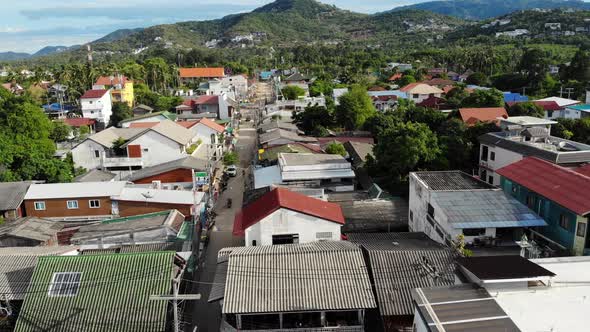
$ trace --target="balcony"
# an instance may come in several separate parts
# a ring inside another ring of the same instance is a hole
[[[104,157],[102,161],[102,166],[107,168],[112,167],[143,167],[143,162],[141,157],[134,158],[126,157]]]

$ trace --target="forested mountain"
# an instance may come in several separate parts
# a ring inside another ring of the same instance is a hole
[[[547,9],[566,8],[590,10],[590,3],[579,0],[450,0],[446,1],[432,1],[406,6],[395,8],[394,11],[413,9],[426,10],[445,15],[453,16],[465,19],[478,20],[491,18],[508,14],[517,11],[535,9]]]
[[[394,39],[400,36],[410,36],[422,35],[430,37],[440,33],[445,33],[465,24],[464,20],[423,11],[411,10],[371,15],[356,13],[312,0],[278,0],[250,12],[227,16],[218,20],[184,22],[173,24],[160,25],[140,30],[134,30],[114,36],[110,35],[93,43],[95,51],[122,52],[132,50],[137,54],[147,49],[160,47],[184,49],[204,47],[217,48],[269,45],[276,47],[315,43],[332,44],[344,41],[350,42],[361,41],[382,42],[386,39]]]

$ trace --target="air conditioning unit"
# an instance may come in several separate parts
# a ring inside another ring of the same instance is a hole
[[[160,189],[162,188],[162,184],[160,180],[155,180],[157,181],[152,181],[152,188],[155,189]]]

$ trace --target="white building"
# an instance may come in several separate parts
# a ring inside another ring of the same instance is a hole
[[[340,97],[348,92],[348,88],[337,88],[333,89],[332,97],[335,103],[335,105],[339,105],[339,99]]]
[[[460,235],[464,235],[466,243],[475,243],[488,241],[498,243],[513,243],[522,236],[523,227],[547,226],[546,222],[527,207],[519,202],[515,198],[506,195],[503,191],[460,171],[442,171],[440,172],[410,172],[409,205],[409,229],[413,232],[424,232],[432,239],[440,243],[450,244]]]
[[[283,188],[275,188],[244,208],[236,215],[234,225],[234,235],[245,235],[245,246],[272,245],[315,242],[320,241],[339,241],[341,237],[341,227],[345,223],[343,214],[339,205],[290,191]]]
[[[444,91],[436,87],[427,84],[421,83],[412,83],[400,89],[400,91],[406,93],[408,99],[414,101],[415,103],[419,103],[431,97],[435,97],[440,98],[444,92]]]
[[[412,294],[416,308],[414,331],[423,332],[438,332],[447,330],[480,331],[586,331],[588,327],[586,315],[590,306],[587,302],[590,292],[590,287],[587,282],[590,259],[586,257],[564,257],[527,260],[518,256],[489,256],[458,259],[460,269],[471,283],[459,286],[416,289]]]
[[[82,113],[84,118],[95,119],[105,124],[108,124],[112,113],[112,103],[111,96],[108,90],[88,90],[81,96],[80,101]]]
[[[563,111],[562,110],[563,114],[562,118],[575,119],[580,119],[590,117],[590,105],[588,104],[579,104],[575,105],[567,106]]]
[[[510,117],[506,119],[500,119],[500,124],[503,129],[503,132],[488,133],[478,137],[480,143],[479,162],[479,174],[481,179],[496,186],[500,186],[500,176],[495,171],[520,160],[528,156],[534,156],[562,166],[577,165],[590,161],[590,146],[576,142],[556,137],[550,135],[550,128],[554,121],[530,117]]]
[[[548,119],[569,118],[573,118],[572,116],[574,112],[566,111],[566,108],[572,106],[580,104],[580,101],[576,100],[566,99],[568,98],[554,97],[549,97],[542,99],[536,100],[536,102],[541,102],[545,103],[550,102],[554,102],[560,108],[557,110],[545,111],[545,118]]]
[[[344,191],[354,191],[354,184],[355,174],[350,163],[343,157],[339,155],[302,153],[280,153],[278,157],[278,165],[257,169],[254,171],[255,185],[256,189],[282,184],[283,185],[313,188],[322,188],[326,190],[339,192]]]
[[[215,79],[208,82],[208,88],[206,92],[207,95],[218,95],[227,94],[234,99],[246,98],[248,91],[248,80],[246,76],[242,75],[234,75],[232,76],[227,76],[219,79]]]
[[[296,100],[278,100],[274,103],[266,106],[263,115],[265,118],[270,117],[274,115],[280,115],[284,117],[291,117],[293,111],[297,112],[302,111],[307,107],[316,105],[326,107],[326,102],[324,97],[304,97]]]
[[[191,131],[167,119],[149,128],[117,128],[111,127],[89,137],[72,149],[72,157],[76,167],[82,167],[88,170],[99,168],[111,171],[130,171],[152,166],[179,159],[187,156],[186,149],[197,140]],[[121,139],[126,143],[117,148],[114,142]]]

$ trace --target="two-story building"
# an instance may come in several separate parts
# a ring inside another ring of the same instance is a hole
[[[408,85],[401,88],[400,91],[406,93],[408,99],[414,101],[415,103],[419,103],[431,97],[436,97],[440,98],[444,92],[444,91],[436,87],[431,86],[427,84],[421,83],[412,83]]]
[[[83,114],[83,118],[94,119],[101,122],[105,125],[109,124],[110,117],[112,114],[112,101],[111,96],[108,90],[101,89],[103,90],[89,90],[84,93],[80,98],[81,110]]]
[[[580,143],[552,136],[550,133],[551,125],[556,123],[555,121],[530,117],[510,117],[506,119],[500,119],[501,132],[488,133],[478,137],[480,143],[479,162],[479,175],[482,180],[494,185],[500,186],[500,177],[495,171],[520,160],[528,156],[534,156],[550,162],[568,167],[590,162],[590,146]]]
[[[102,76],[97,79],[93,86],[93,89],[102,90],[109,90],[112,98],[113,102],[119,102],[127,104],[129,107],[133,107],[135,102],[134,89],[134,83],[125,76],[123,75],[117,75],[113,76]]]
[[[432,239],[440,243],[450,244],[457,240],[460,235],[464,236],[465,243],[476,245],[482,243],[493,245],[516,245],[515,241],[519,240],[523,234],[525,228],[547,226],[546,222],[532,210],[511,196],[506,194],[500,189],[460,171],[440,171],[436,172],[410,172],[409,205],[409,230],[415,232],[424,232]]]
[[[213,68],[179,68],[179,78],[183,84],[197,82],[205,80],[219,79],[225,77],[225,72],[224,68],[220,67],[215,67]]]
[[[195,99],[187,99],[180,105],[176,107],[176,110],[178,118],[184,120],[193,120],[207,117],[221,120],[225,120],[231,118],[234,112],[237,107],[237,103],[233,99],[229,97],[227,93],[224,93],[220,95],[202,95]]]
[[[117,128],[111,127],[107,129],[89,137],[72,149],[72,155],[75,165],[89,170],[99,168],[111,171],[130,171],[152,166],[179,159],[187,156],[187,148],[196,143],[197,140],[191,131],[170,120],[166,120],[148,128]]]
[[[340,205],[290,191],[284,188],[275,188],[247,206],[235,215],[233,234],[237,236],[244,236],[246,246],[290,244],[297,243],[306,243],[318,241],[339,241],[341,237],[341,227],[345,222]]]
[[[505,193],[515,198],[533,210],[547,222],[548,226],[540,229],[539,232],[569,250],[575,255],[590,255],[590,239],[588,225],[590,214],[590,177],[584,174],[584,167],[578,172],[576,168],[570,169],[533,157],[529,157],[501,168],[497,172],[501,177],[501,186]]]

